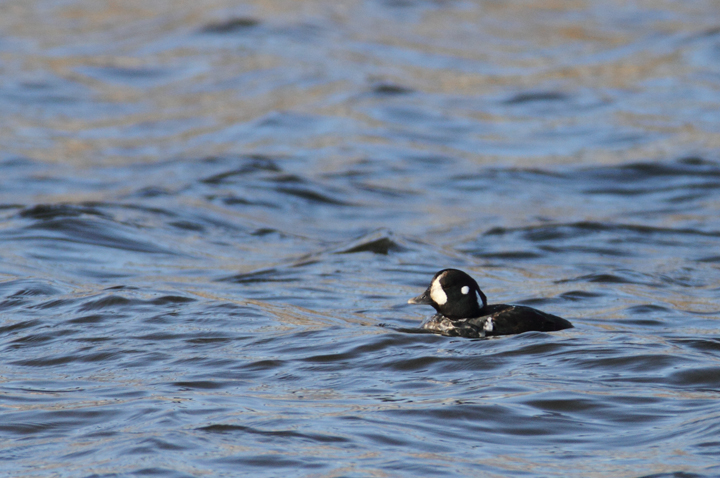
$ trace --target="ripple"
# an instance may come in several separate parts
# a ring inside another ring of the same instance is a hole
[[[3,57],[0,214],[0,393],[3,399],[0,458],[7,476],[52,475],[235,476],[239,469],[255,476],[638,476],[717,476],[720,449],[718,303],[720,232],[720,185],[717,14],[705,0],[602,9],[587,3],[529,2],[383,1],[241,3],[145,2],[142,7],[77,0],[3,9],[0,48]],[[418,324],[428,313],[406,305],[434,272],[447,266],[471,271],[495,297],[565,310],[576,329],[473,340],[423,333]]]
[[[257,26],[262,22],[254,18],[246,17],[238,17],[223,21],[206,24],[201,30],[202,33],[213,34],[227,34],[241,32]]]

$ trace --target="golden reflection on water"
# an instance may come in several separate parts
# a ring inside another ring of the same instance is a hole
[[[576,119],[566,114],[554,119],[563,127],[578,122],[625,125],[645,140],[572,149],[562,155],[539,147],[536,155],[498,156],[484,150],[482,141],[471,151],[419,141],[410,148],[473,157],[484,164],[499,161],[516,165],[544,163],[615,163],[650,157],[676,157],[690,149],[698,151],[720,148],[720,136],[703,122],[692,124],[693,109],[701,108],[703,98],[686,99],[673,94],[672,88],[648,86],[673,77],[678,85],[711,71],[688,53],[699,36],[717,25],[713,2],[611,2],[602,6],[590,1],[442,2],[419,12],[411,8],[379,9],[373,2],[279,1],[143,2],[125,0],[54,5],[39,1],[4,3],[0,26],[21,48],[4,48],[0,56],[16,76],[52,89],[63,83],[71,89],[50,114],[25,108],[9,113],[0,132],[0,144],[11,142],[11,138],[26,137],[26,146],[15,153],[43,160],[83,165],[154,161],[168,157],[213,155],[233,151],[305,148],[351,151],[376,136],[373,130],[398,128],[391,120],[380,120],[366,109],[379,103],[359,99],[376,81],[397,84],[427,95],[474,100],[473,114],[492,124],[510,124],[520,131],[529,127],[527,118],[512,111],[492,112],[497,101],[525,91],[555,91],[572,96],[588,91],[610,102],[610,112]],[[277,145],[239,127],[260,121],[276,112],[292,112],[338,120],[353,119],[347,128],[324,130]],[[237,17],[259,19],[259,26],[222,37],[199,33],[205,25]],[[453,119],[469,114],[440,101],[445,115]],[[552,118],[538,118],[534,127],[553,129]],[[512,127],[499,135],[500,142],[512,144]],[[707,83],[708,100],[717,90],[716,83]],[[687,110],[685,117],[677,117],[678,108]],[[656,105],[668,101],[667,111]]]

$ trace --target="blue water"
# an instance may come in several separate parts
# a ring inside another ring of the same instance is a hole
[[[342,2],[106,2],[4,1],[0,12],[0,477],[238,476],[329,477],[421,476],[709,477],[720,476],[720,113],[720,13],[715,2],[356,1]],[[419,333],[418,326],[433,310],[406,304],[444,267],[462,268],[475,277],[491,303],[526,304],[573,321],[574,329],[476,340]]]

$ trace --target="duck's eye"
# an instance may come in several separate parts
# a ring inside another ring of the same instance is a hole
[[[464,286],[461,288],[461,292],[463,295],[467,295],[469,293],[470,289],[468,286]]]

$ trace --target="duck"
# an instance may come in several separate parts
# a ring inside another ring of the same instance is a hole
[[[518,334],[529,331],[552,332],[574,327],[569,321],[557,316],[526,306],[502,304],[488,304],[487,299],[475,280],[467,273],[457,269],[443,269],[435,274],[426,290],[418,296],[408,300],[409,304],[431,305],[437,313],[423,322],[420,329],[447,336],[457,336],[473,338]]]

